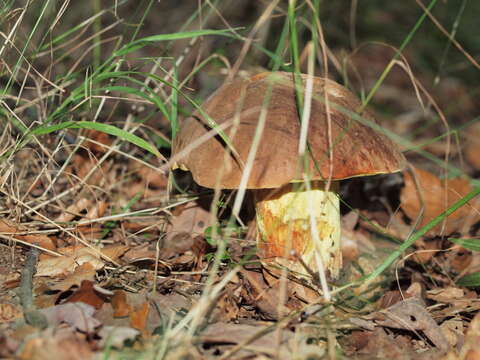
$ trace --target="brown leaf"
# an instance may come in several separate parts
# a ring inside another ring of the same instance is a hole
[[[99,155],[105,153],[108,149],[111,144],[112,144],[112,140],[110,136],[106,133],[98,131],[99,130],[90,129],[85,132],[85,138],[91,139],[96,142],[86,141],[85,147],[95,154]]]
[[[56,257],[43,254],[40,257],[35,276],[50,276],[50,277],[62,275],[67,275],[73,273],[78,266],[85,263],[89,263],[96,270],[103,268],[104,262],[100,259],[99,250],[96,252],[92,249],[81,246],[71,246],[58,250],[65,256]]]
[[[114,310],[114,312],[113,316],[116,318],[129,316],[132,310],[132,307],[128,304],[127,300],[127,296],[125,292],[122,290],[116,290],[111,300],[111,304]]]
[[[378,325],[399,329],[403,329],[411,331],[416,330],[421,330],[438,349],[442,351],[448,351],[448,346],[447,341],[443,333],[440,328],[426,309],[422,301],[416,298],[411,298],[399,302],[382,311],[375,314],[375,321]]]
[[[191,235],[203,235],[204,230],[208,227],[211,221],[211,216],[210,212],[204,209],[193,201],[184,206],[177,207],[172,218],[168,236],[170,238],[181,232],[185,232]]]
[[[95,329],[99,327],[101,324],[98,320],[93,317],[96,308],[82,302],[78,302],[76,303],[67,303],[39,310],[47,317],[48,322],[50,325],[57,326],[62,323],[66,323],[76,329],[86,333],[93,333]]]
[[[72,294],[65,302],[68,303],[72,303],[81,302],[90,305],[96,309],[100,309],[104,302],[103,298],[99,296],[93,287],[93,282],[87,280],[83,280],[79,289]]]
[[[125,245],[119,244],[113,244],[104,247],[101,249],[101,253],[111,259],[117,262],[119,258],[128,251],[129,247]]]
[[[91,172],[94,167],[95,169],[92,175],[90,175],[86,183],[90,185],[99,185],[103,180],[107,180],[114,181],[113,176],[115,174],[109,174],[109,170],[110,164],[105,163],[105,162],[98,166],[98,160],[90,156],[86,158],[87,157],[77,154],[72,157],[73,159],[72,164],[73,170],[77,175],[79,179],[84,181],[85,177]]]
[[[389,334],[382,328],[377,328],[373,331],[364,331],[355,333],[352,339],[347,339],[348,343],[351,348],[347,353],[347,355],[355,355],[355,358],[368,360],[373,359],[388,359],[405,360],[413,358],[413,349],[409,341],[408,341],[403,337],[398,336],[394,339],[393,335]]]
[[[471,251],[464,248],[460,246],[456,246],[446,254],[447,262],[455,272],[459,273],[463,272],[473,264],[474,260],[474,256]]]
[[[128,250],[128,247],[124,245],[114,244],[98,249],[74,245],[57,250],[65,256],[57,257],[42,254],[40,258],[35,276],[48,276],[52,277],[61,275],[66,276],[74,272],[77,267],[83,264],[88,263],[96,270],[103,268],[105,264],[101,258],[101,254],[115,261]]]
[[[433,174],[424,170],[419,169],[415,169],[416,178],[424,201],[424,210],[423,217],[419,225],[421,227],[428,223],[447,209],[454,203],[459,200],[472,190],[469,182],[465,179],[459,178],[443,181]],[[451,234],[452,232],[469,230],[470,226],[480,219],[480,208],[478,203],[473,200],[459,209],[448,217],[445,223],[445,228],[442,222],[427,233],[432,236]],[[401,206],[406,215],[415,222],[421,211],[421,201],[415,185],[415,181],[409,172],[405,172],[405,186],[402,190],[401,195]]]
[[[2,303],[4,302],[0,303],[0,324],[6,322],[8,322],[16,320],[22,317],[23,315],[22,311],[15,306],[9,303]]]
[[[130,313],[130,326],[140,331],[144,335],[146,335],[147,327],[147,323],[149,311],[149,304],[147,301]]]
[[[88,343],[78,338],[74,332],[69,329],[62,329],[62,331],[54,331],[48,328],[45,332],[29,337],[26,342],[21,348],[19,354],[14,358],[22,360],[62,360],[66,359],[73,360],[88,360],[93,358],[93,353]]]
[[[466,360],[476,360],[480,358],[480,313],[477,313],[471,322],[467,331],[464,344],[457,359]]]
[[[80,212],[87,209],[91,204],[93,202],[90,200],[85,198],[81,198],[66,208],[65,211],[60,214],[55,220],[55,222],[68,222],[74,219],[75,217],[80,216]]]
[[[459,300],[464,298],[465,294],[463,289],[454,287],[445,287],[447,288],[442,288],[430,290],[427,293],[427,298],[431,299],[438,302],[445,303],[453,303]]]
[[[164,174],[157,170],[151,168],[144,165],[140,165],[134,170],[141,178],[144,184],[148,186],[152,186],[155,188],[165,189],[168,183],[168,179]]]
[[[86,219],[96,219],[102,217],[105,213],[108,207],[108,203],[105,201],[97,201],[89,208],[87,213],[85,216]]]
[[[286,343],[294,336],[292,331],[284,329],[280,332],[280,336],[272,328],[272,331],[266,331],[268,327],[266,325],[258,324],[253,325],[224,323],[216,323],[207,327],[200,335],[200,339],[203,343],[210,344],[240,344],[249,341],[248,345],[244,348],[275,356],[279,346],[280,346],[283,354],[290,358],[292,354],[285,354]]]
[[[48,236],[39,234],[23,235],[17,235],[17,233],[22,232],[26,232],[29,230],[25,227],[23,230],[21,226],[5,219],[0,219],[0,233],[4,233],[4,235],[11,235],[15,239],[40,246],[42,248],[50,250],[56,250],[55,240]]]

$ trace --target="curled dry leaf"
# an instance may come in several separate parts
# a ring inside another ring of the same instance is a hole
[[[108,203],[105,201],[97,201],[89,208],[87,213],[85,216],[86,219],[96,219],[102,217],[105,213],[105,212],[108,207]]]
[[[471,187],[468,181],[462,178],[457,178],[449,180],[442,180],[430,172],[416,168],[414,171],[424,203],[424,212],[419,226],[422,227],[439,215],[471,191]],[[468,204],[466,204],[448,217],[447,218],[444,225],[442,222],[427,233],[432,236],[450,234],[457,231],[462,232],[469,230],[470,226],[480,219],[480,204],[472,199]],[[405,172],[405,186],[402,190],[401,195],[401,206],[406,215],[414,222],[421,213],[421,202],[414,180],[409,172]]]
[[[66,301],[68,303],[75,303],[79,302],[84,303],[90,305],[96,309],[100,309],[104,303],[104,299],[94,290],[93,281],[83,280],[79,289],[72,294]]]
[[[77,267],[74,272],[63,279],[56,282],[48,287],[48,290],[52,291],[65,291],[69,289],[73,286],[79,286],[85,280],[93,281],[95,276],[96,271],[94,267],[89,263],[85,263]]]
[[[427,293],[427,298],[431,299],[437,302],[446,303],[454,303],[460,300],[464,299],[465,294],[463,289],[454,287],[445,287],[447,288],[442,288],[430,290]]]
[[[35,276],[50,276],[67,275],[73,273],[77,267],[83,264],[88,263],[96,270],[102,269],[105,264],[101,258],[101,254],[115,261],[128,250],[128,247],[123,245],[111,245],[97,250],[96,249],[79,246],[71,246],[58,250],[65,256],[55,257],[46,255],[42,255],[38,264]]]
[[[399,329],[404,329],[410,331],[421,330],[425,335],[439,350],[447,352],[448,347],[447,340],[440,328],[426,309],[422,301],[416,298],[409,298],[409,299],[401,301],[380,312],[376,313],[374,317],[376,323],[381,326],[389,327]]]
[[[64,212],[59,215],[55,220],[55,222],[68,222],[72,220],[76,217],[80,215],[80,212],[89,208],[92,202],[91,200],[84,198],[82,198],[77,201],[66,208]]]
[[[24,229],[19,225],[5,219],[0,219],[0,232],[7,236],[11,236],[13,240],[14,239],[20,240],[26,242],[30,244],[34,244],[42,248],[50,250],[55,250],[56,246],[54,241],[51,237],[44,235],[40,234],[18,235],[16,233],[24,233],[28,231],[28,229]]]
[[[127,301],[127,297],[126,293],[122,290],[116,290],[111,300],[111,304],[114,310],[113,317],[117,318],[121,318],[129,316],[129,315],[132,310],[131,304],[130,306]]]
[[[69,303],[58,305],[40,310],[46,317],[50,325],[57,326],[62,323],[65,323],[78,330],[90,334],[102,324],[99,321],[93,317],[95,310],[93,306],[80,302],[75,303]]]

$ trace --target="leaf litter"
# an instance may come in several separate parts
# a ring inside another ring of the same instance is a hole
[[[140,354],[163,355],[167,358],[244,359],[321,359],[341,352],[346,359],[480,359],[480,323],[477,287],[461,287],[456,280],[480,270],[479,252],[448,241],[448,237],[458,239],[478,238],[479,202],[474,199],[422,237],[390,271],[378,277],[375,283],[341,288],[370,274],[413,230],[427,224],[472,189],[469,178],[447,178],[411,155],[414,171],[404,173],[396,186],[381,180],[347,181],[345,201],[355,205],[342,215],[345,268],[341,278],[330,284],[336,292],[334,304],[325,303],[315,279],[307,280],[265,272],[255,256],[253,235],[240,225],[218,235],[228,240],[227,248],[214,259],[219,245],[211,240],[215,224],[201,189],[190,189],[191,196],[170,191],[169,175],[157,170],[163,164],[156,159],[144,159],[143,154],[125,144],[120,147],[110,135],[94,130],[79,132],[67,130],[66,140],[50,138],[46,147],[34,146],[18,153],[10,160],[11,170],[0,173],[0,186],[7,199],[2,200],[0,263],[0,357],[27,359],[88,359],[105,353],[135,358]],[[23,280],[19,271],[30,246],[42,249],[33,280],[33,310],[22,307],[18,292]],[[378,95],[381,101],[398,100],[404,108],[415,108],[416,101],[404,88],[411,85],[399,70],[390,73],[400,90],[386,86]],[[379,73],[389,55],[376,48],[367,54],[357,51],[354,59],[362,70]],[[477,123],[467,132],[464,148],[465,159],[473,172],[480,170]],[[412,133],[422,112],[415,109],[409,113],[410,121],[395,121],[398,133]],[[444,155],[445,142],[427,144],[424,149],[438,156]],[[46,327],[40,326],[34,317],[45,317]],[[449,90],[462,93],[466,90],[457,85]],[[49,156],[30,155],[32,149]],[[470,102],[467,111],[472,112],[476,105]],[[228,213],[228,201],[220,209]],[[452,150],[450,155],[457,156],[459,150]]]
[[[253,254],[254,242],[241,226],[228,234],[231,242],[221,256],[217,273],[211,272],[217,244],[211,241],[211,230],[215,224],[205,201],[168,197],[166,176],[130,161],[121,165],[102,165],[88,181],[88,186],[108,184],[117,166],[124,166],[125,185],[117,189],[118,203],[94,188],[78,191],[76,197],[67,197],[59,204],[48,204],[45,209],[52,214],[60,229],[48,224],[27,225],[4,219],[0,221],[1,233],[12,241],[34,245],[46,250],[39,258],[33,279],[35,308],[41,315],[28,315],[17,302],[14,290],[22,281],[2,278],[0,305],[0,324],[6,357],[15,354],[21,358],[43,358],[43,349],[55,349],[65,343],[87,359],[99,351],[152,351],[152,344],[164,344],[170,355],[184,354],[180,349],[187,344],[195,349],[186,352],[195,357],[243,359],[253,357],[289,359],[295,354],[301,358],[327,356],[332,345],[341,347],[347,356],[363,359],[388,357],[394,359],[465,359],[476,351],[473,340],[475,323],[468,324],[480,307],[476,291],[454,285],[454,278],[475,271],[478,257],[474,252],[447,241],[445,236],[469,236],[471,225],[478,221],[476,203],[472,202],[420,240],[413,251],[406,256],[400,272],[381,275],[375,284],[361,284],[339,293],[333,305],[324,303],[315,279],[308,281],[291,275],[286,278],[264,270]],[[465,180],[444,181],[423,170],[414,169],[416,180],[406,172],[399,199],[400,211],[390,212],[367,207],[348,212],[342,218],[345,267],[339,284],[355,282],[374,270],[396,246],[391,240],[406,238],[421,209],[418,190],[422,191],[423,216],[418,226],[425,224],[471,189]],[[71,171],[82,181],[99,163],[92,157],[104,154],[99,148],[77,154],[83,158]],[[202,307],[203,293],[208,286],[219,287],[206,305]],[[241,266],[240,271],[231,277],[230,267]],[[71,233],[90,243],[88,248]],[[418,272],[419,267],[429,267],[428,272]],[[98,194],[93,198],[86,195],[92,191]],[[38,316],[45,318],[46,323],[36,320]],[[374,195],[386,201],[383,193]],[[132,197],[132,188],[139,190]]]

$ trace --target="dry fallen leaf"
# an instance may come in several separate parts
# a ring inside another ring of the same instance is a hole
[[[23,315],[22,311],[15,306],[9,303],[0,303],[0,324],[6,322],[8,322],[16,320],[22,317]]]
[[[469,327],[465,336],[464,344],[461,349],[458,355],[455,359],[462,360],[475,360],[480,359],[480,313],[477,313],[470,323]],[[448,359],[454,359],[452,357]]]
[[[130,316],[129,315],[132,310],[132,307],[128,304],[127,300],[127,296],[124,290],[116,290],[111,300],[111,304],[114,310],[114,312],[113,317],[118,318]]]
[[[130,323],[131,327],[140,331],[145,337],[148,333],[147,332],[147,323],[149,312],[149,304],[150,303],[146,302],[134,310],[130,312]]]
[[[443,352],[448,351],[448,344],[445,336],[438,325],[427,310],[421,300],[414,298],[410,298],[399,302],[380,312],[376,313],[374,317],[375,321],[378,325],[411,331],[417,330],[421,330],[425,335],[437,348]]]
[[[455,347],[458,344],[463,344],[464,337],[463,330],[463,321],[459,318],[455,318],[444,321],[440,326],[451,348]]]
[[[168,247],[168,244],[174,236],[178,235],[180,233],[188,233],[190,236],[203,235],[205,229],[208,227],[212,220],[210,212],[206,210],[194,202],[191,202],[184,206],[180,206],[175,209],[174,214],[171,220],[171,224],[169,227],[166,242]]]
[[[89,263],[84,263],[76,268],[74,272],[63,279],[49,286],[49,290],[65,291],[69,289],[73,286],[80,286],[81,282],[85,280],[93,281],[95,276],[96,271],[94,267]]]
[[[241,348],[245,351],[252,351],[255,353],[263,353],[272,356],[280,356],[281,359],[291,359],[292,354],[288,350],[287,342],[295,335],[292,331],[283,328],[280,333],[276,332],[272,327],[272,331],[267,331],[267,326],[260,324],[250,325],[244,324],[216,323],[207,327],[200,335],[200,341],[206,344],[239,344],[249,342]]]
[[[80,302],[76,303],[69,303],[58,305],[40,310],[46,317],[50,326],[57,326],[63,323],[65,323],[78,330],[90,334],[101,325],[100,321],[93,317],[95,310],[93,306]]]
[[[27,338],[25,343],[20,349],[19,353],[16,354],[15,359],[26,360],[62,360],[66,359],[73,360],[88,360],[93,358],[93,352],[89,343],[79,338],[75,332],[69,329],[62,329],[62,331],[57,331],[54,329],[48,329],[43,332],[35,334]]]
[[[427,291],[427,298],[431,299],[438,302],[445,303],[455,303],[456,301],[464,299],[465,294],[463,289],[454,287],[446,287],[444,288],[435,289]]]
[[[5,219],[0,219],[0,233],[4,233],[4,235],[10,236],[14,239],[20,240],[28,243],[37,245],[45,249],[52,250],[56,250],[56,246],[54,240],[50,237],[45,235],[39,234],[17,235],[17,233],[24,233],[30,230],[23,228],[19,225]]]
[[[81,214],[79,213],[91,206],[92,201],[88,199],[84,198],[81,198],[66,208],[55,220],[55,222],[68,222],[72,220]]]
[[[64,256],[56,257],[42,254],[40,258],[35,276],[48,276],[52,277],[62,275],[67,275],[73,273],[78,266],[85,263],[89,263],[96,270],[103,268],[104,262],[100,259],[98,254],[94,253],[91,249],[80,246],[71,246],[69,247],[63,248],[59,251],[64,254]]]
[[[79,289],[72,294],[71,296],[66,299],[65,303],[72,303],[81,302],[90,305],[96,309],[100,309],[104,303],[104,299],[95,291],[93,286],[93,282],[87,280],[83,280]]]
[[[168,183],[168,178],[162,173],[158,170],[140,164],[135,168],[133,170],[137,175],[141,177],[143,183],[148,186],[152,186],[156,188],[165,189]]]
[[[123,245],[110,245],[103,248],[96,249],[80,246],[71,246],[60,249],[59,252],[64,255],[59,257],[50,256],[43,254],[40,258],[35,276],[48,276],[52,277],[61,275],[65,276],[74,272],[78,266],[88,263],[96,270],[102,269],[105,265],[104,261],[100,258],[102,254],[115,261],[128,250],[128,247]]]
[[[111,183],[115,181],[116,174],[113,172],[109,172],[110,168],[110,164],[104,162],[101,164],[99,164],[98,160],[92,156],[85,156],[77,154],[73,156],[72,162],[72,166],[68,167],[67,172],[72,172],[76,173],[77,177],[76,182],[79,179],[84,181],[85,178],[94,168],[92,176],[91,174],[86,182],[86,183],[90,185],[98,185],[107,181]]]
[[[352,358],[365,360],[378,359],[390,359],[407,360],[414,359],[413,355],[414,353],[411,342],[404,336],[400,336],[394,337],[392,333],[388,333],[382,328],[377,328],[373,331],[358,331],[353,333],[347,340],[350,348],[346,354]]]
[[[454,203],[459,200],[472,190],[468,181],[462,178],[458,178],[444,181],[427,171],[416,168],[414,171],[424,203],[424,213],[419,226],[422,227],[446,210]],[[480,219],[480,207],[478,202],[472,200],[468,203],[449,216],[444,224],[442,223],[433,228],[428,234],[433,236],[450,234],[457,231],[463,232],[470,229],[471,226]],[[406,215],[414,222],[421,213],[421,203],[414,180],[409,172],[404,172],[405,186],[402,190],[401,195],[401,206]]]
[[[88,149],[95,154],[99,155],[105,153],[109,148],[112,143],[112,138],[107,133],[92,129],[90,129],[85,131],[84,135],[87,139],[84,145],[86,149]],[[89,142],[88,139],[94,140]]]
[[[123,348],[124,342],[128,340],[132,341],[141,334],[139,331],[130,327],[122,326],[103,326],[98,333],[101,338],[99,345],[102,348],[106,346],[117,348]]]

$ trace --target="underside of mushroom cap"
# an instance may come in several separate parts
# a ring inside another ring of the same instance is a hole
[[[247,188],[274,188],[300,179],[300,157],[298,153],[301,123],[297,106],[293,76],[288,73],[261,73],[248,79],[236,80],[219,88],[202,106],[203,111],[224,130],[236,154],[236,156],[208,124],[207,120],[198,110],[183,122],[173,144],[173,156],[179,156],[178,165],[191,171],[195,181],[205,187],[231,189],[238,188],[255,134],[262,110],[266,110],[265,123],[247,184]],[[331,80],[315,77],[314,82],[307,139],[308,145],[308,167],[311,179],[329,179],[331,157],[332,161],[332,180],[400,171],[405,165],[405,158],[389,138],[374,129],[377,123],[368,111],[357,112],[361,105],[356,96],[344,87]],[[327,116],[326,101],[328,101],[331,116]],[[308,76],[302,75],[304,85]],[[201,143],[189,149],[196,141]],[[328,133],[330,127],[331,143]]]

